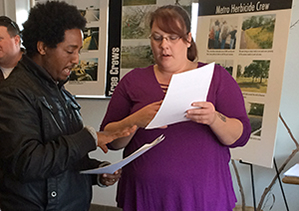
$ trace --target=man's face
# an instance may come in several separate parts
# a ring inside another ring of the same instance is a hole
[[[51,48],[45,47],[44,51],[44,55],[42,57],[42,62],[40,65],[47,70],[47,71],[52,77],[56,81],[62,81],[66,80],[69,76],[74,65],[78,64],[79,60],[79,54],[82,47],[83,41],[82,33],[80,29],[73,29],[65,31],[64,41],[58,44],[56,48]]]
[[[5,66],[5,64],[12,58],[17,55],[20,50],[20,46],[19,45],[20,41],[20,37],[17,35],[13,37],[9,37],[11,36],[9,35],[6,27],[4,26],[0,26],[0,66],[6,67]]]

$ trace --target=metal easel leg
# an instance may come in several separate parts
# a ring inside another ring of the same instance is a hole
[[[243,164],[249,165],[250,167],[251,177],[252,189],[253,201],[254,207],[254,211],[256,211],[256,202],[255,191],[254,180],[253,169],[253,165],[250,163],[243,162],[242,160],[238,161]]]
[[[256,211],[256,204],[255,189],[254,182],[253,165],[251,163],[247,163],[242,161],[243,160],[238,161],[243,164],[249,165],[250,167],[251,178],[252,186],[253,201],[254,207],[254,211]],[[277,166],[275,159],[274,157],[273,159],[276,172],[280,187],[282,193],[286,208],[287,211],[289,211],[288,205],[287,202],[284,191],[279,174]]]
[[[276,172],[280,187],[283,197],[286,208],[287,211],[289,211],[288,205],[287,202],[284,191],[281,181],[278,170],[275,158],[273,158],[275,168]]]

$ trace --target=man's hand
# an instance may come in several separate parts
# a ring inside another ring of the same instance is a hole
[[[103,185],[109,186],[113,185],[120,179],[122,170],[120,169],[118,170],[112,174],[105,174],[107,173],[99,175],[100,177],[99,182]]]
[[[119,129],[116,131],[103,131],[97,132],[98,141],[97,145],[106,153],[108,152],[108,148],[107,148],[106,144],[109,143],[118,138],[124,137],[128,136],[136,131],[137,127],[136,125],[135,125],[131,127],[127,127],[123,129]]]

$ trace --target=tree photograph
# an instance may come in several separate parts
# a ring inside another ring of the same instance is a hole
[[[251,132],[251,136],[261,136],[262,128],[262,124],[264,109],[264,104],[258,103],[254,103],[252,102],[248,104],[250,104],[250,108],[248,114],[249,120],[250,118]]]
[[[242,91],[243,92],[247,92],[266,93],[267,91],[268,80],[269,74],[270,64],[270,60],[253,60],[251,61],[245,61],[243,62],[239,61],[237,67],[237,76],[236,80],[238,84]]]

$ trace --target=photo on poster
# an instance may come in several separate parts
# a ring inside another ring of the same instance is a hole
[[[149,38],[151,30],[150,29],[149,22],[150,14],[157,9],[160,5],[174,4],[178,3],[191,14],[191,0],[185,0],[181,1],[175,0],[154,0],[150,1],[130,0],[123,0],[122,15],[121,38],[122,39],[121,52],[121,72],[128,72],[128,69],[139,67],[146,67],[150,65],[154,64],[154,60],[150,45],[150,40]],[[121,74],[122,76],[125,74]]]
[[[231,59],[222,60],[214,59],[209,59],[208,58],[207,63],[210,63],[215,62],[215,64],[219,65],[226,69],[229,73],[229,74],[233,76],[233,67],[234,61]]]
[[[208,34],[208,44],[207,48],[210,49],[235,49],[237,40],[237,34],[239,30],[238,23],[238,19],[234,17],[219,17],[217,18],[211,18],[210,21],[209,29]]]
[[[84,37],[83,41],[83,45],[82,50],[85,51],[94,50],[98,50],[99,48],[99,27],[91,27],[89,28],[85,28],[83,32]]]
[[[95,6],[88,6],[90,7],[86,7],[86,9],[79,9],[80,12],[82,16],[86,19],[87,23],[96,22],[94,21],[99,21],[100,17],[100,9],[98,8],[93,7]]]
[[[86,18],[87,23],[95,22],[100,20],[100,2],[97,0],[83,0],[85,1],[79,0],[62,0],[68,3],[76,6],[80,12],[82,16]]]
[[[121,68],[130,68],[132,69],[136,67],[146,67],[151,65],[154,64],[154,58],[151,49],[150,45],[139,45],[137,46],[122,46],[121,59]]]
[[[145,5],[143,6],[129,6],[123,7],[122,14],[122,39],[148,39],[148,38],[150,34],[150,30],[148,21],[150,13],[154,11],[157,7],[155,6],[151,6]]]
[[[264,110],[264,104],[260,103],[252,102],[245,102],[245,106],[247,111],[247,114],[249,118],[251,127],[251,139],[260,140],[261,135],[262,131],[262,126]]]
[[[142,1],[138,1],[134,0],[131,1],[127,0],[126,2],[125,0],[122,9],[122,39],[148,39],[150,34],[149,19],[151,13],[156,10],[158,6],[161,6],[157,4],[156,5],[156,1],[148,2],[150,1],[144,1],[144,4],[141,4]],[[183,2],[179,1],[181,5],[190,15],[191,17],[191,9],[192,9],[190,0]],[[168,0],[169,1],[165,1],[165,4],[174,4],[177,2]]]
[[[270,60],[239,60],[237,65],[237,69],[236,80],[242,92],[264,93],[267,93],[268,82],[270,65]]]
[[[88,59],[81,59],[77,65],[73,68],[70,77],[70,83],[72,83],[80,81],[97,81],[98,73],[98,58],[90,58]]]
[[[85,28],[83,31],[83,44],[79,58],[79,63],[73,69],[70,76],[70,80],[65,85],[66,89],[70,91],[74,96],[79,97],[88,98],[101,97],[105,96],[106,78],[107,51],[108,33],[108,20],[109,0],[60,0],[70,4],[76,6],[80,13],[85,18],[87,23]]]
[[[241,36],[240,49],[272,49],[273,45],[274,33],[275,26],[276,16],[275,14],[268,14],[266,15],[261,15],[259,16],[255,15],[251,16],[247,16],[243,18]]]
[[[123,0],[123,6],[132,6],[141,5],[145,5],[156,4],[156,1],[158,0]]]

